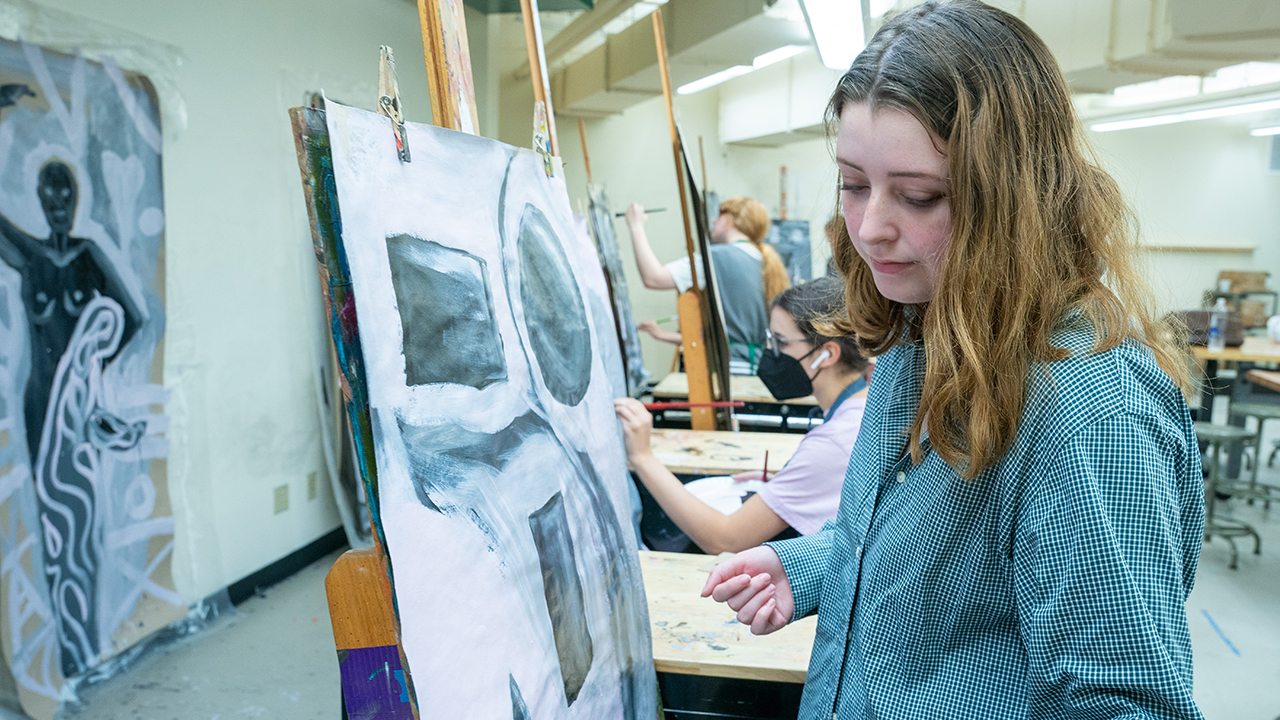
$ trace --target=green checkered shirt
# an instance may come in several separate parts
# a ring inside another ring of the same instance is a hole
[[[847,472],[838,516],[816,535],[772,544],[782,560],[796,600],[795,618],[818,611],[818,628],[799,718],[1200,718],[1192,697],[1192,656],[1184,603],[1193,586],[1204,521],[1200,457],[1187,405],[1145,347],[1129,343],[1103,353],[1090,353],[1094,337],[1078,314],[1055,341],[1074,353],[1065,360],[1034,366],[1028,384],[1027,401],[1014,443],[999,463],[968,483],[925,445],[923,462],[913,466],[904,448],[921,393],[925,359],[921,346],[899,345],[878,359],[864,419]]]

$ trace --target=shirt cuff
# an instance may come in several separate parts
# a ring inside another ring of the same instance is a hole
[[[791,540],[764,543],[778,554],[791,589],[794,603],[793,615],[789,622],[810,615],[817,609],[823,581],[829,564],[834,530],[828,526],[818,533]]]

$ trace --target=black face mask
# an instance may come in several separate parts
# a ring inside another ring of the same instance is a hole
[[[762,353],[757,374],[775,399],[784,400],[806,397],[813,393],[812,381],[798,359],[786,354],[768,349]],[[816,348],[804,356],[806,358],[814,352]]]

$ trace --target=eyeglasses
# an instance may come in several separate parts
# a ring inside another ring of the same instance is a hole
[[[788,339],[776,336],[768,329],[766,329],[766,347],[776,353],[780,353],[788,346],[795,343],[806,343],[809,341],[803,338],[793,339]]]

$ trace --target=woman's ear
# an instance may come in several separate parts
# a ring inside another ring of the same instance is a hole
[[[841,349],[838,343],[834,342],[827,342],[818,349],[817,359],[810,366],[811,371],[836,365],[840,361],[841,353]]]

